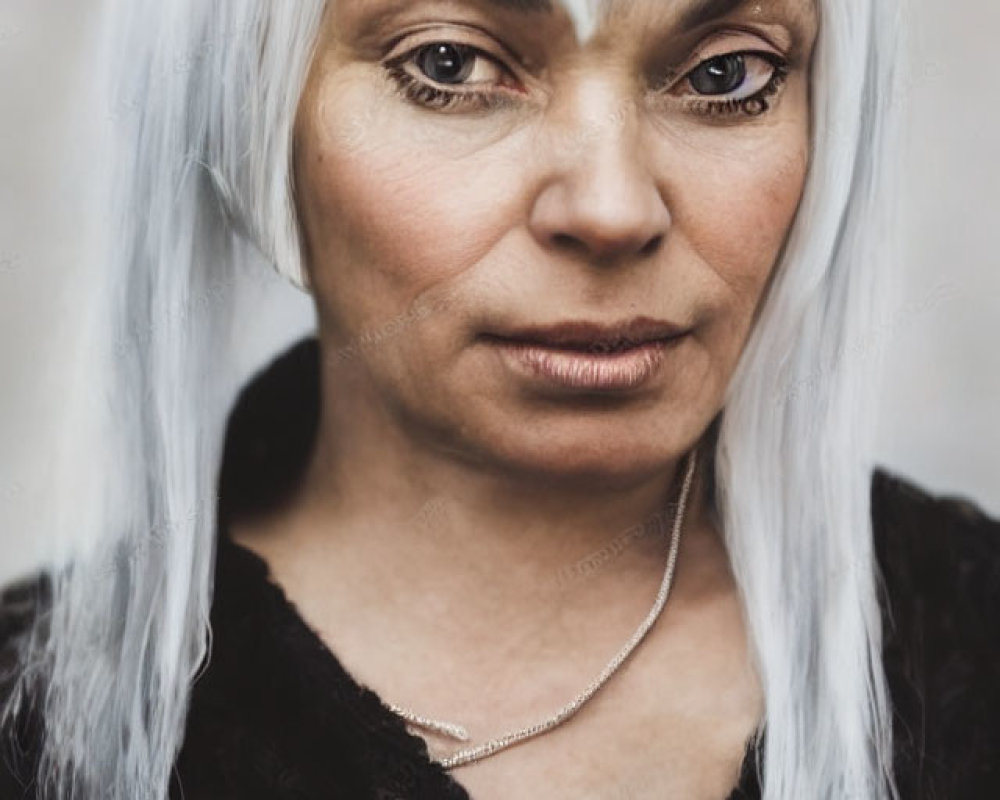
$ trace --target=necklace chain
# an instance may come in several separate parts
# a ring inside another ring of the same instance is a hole
[[[494,738],[480,745],[462,749],[438,761],[447,770],[480,760],[555,728],[577,713],[583,705],[595,695],[619,669],[645,637],[660,615],[665,605],[671,589],[679,547],[681,530],[695,467],[696,453],[693,449],[688,457],[686,472],[674,518],[666,567],[657,596],[650,611],[630,638],[599,675],[577,696],[545,720]],[[459,741],[468,741],[470,737],[463,726],[424,717],[395,704],[385,704],[389,709],[416,727],[435,732]]]

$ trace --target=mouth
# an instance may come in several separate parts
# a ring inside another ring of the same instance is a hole
[[[509,366],[522,377],[554,387],[575,392],[614,393],[634,390],[650,382],[660,371],[669,353],[673,352],[691,331],[674,324],[648,318],[639,318],[625,323],[609,326],[586,322],[569,322],[547,327],[532,327],[484,335],[484,339],[496,346]]]
[[[614,355],[652,344],[665,343],[684,335],[688,330],[673,323],[642,317],[624,323],[613,325],[604,325],[588,322],[568,322],[546,327],[527,327],[501,333],[487,334],[484,338],[502,343],[529,345],[558,350],[596,355]]]

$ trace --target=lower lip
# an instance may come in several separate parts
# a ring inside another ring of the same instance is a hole
[[[658,340],[616,353],[589,353],[507,340],[498,342],[500,351],[518,370],[557,386],[580,391],[615,392],[636,389],[649,382],[657,373],[665,357],[685,337],[683,335],[664,340]]]

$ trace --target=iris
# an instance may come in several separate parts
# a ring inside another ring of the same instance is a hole
[[[722,55],[705,61],[690,74],[689,79],[692,88],[700,94],[709,95],[716,95],[727,94],[739,88],[745,80],[747,75],[746,61],[742,54],[735,53]]]

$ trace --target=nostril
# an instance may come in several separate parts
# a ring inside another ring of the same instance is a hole
[[[662,234],[654,237],[640,250],[640,255],[645,256],[649,256],[655,253],[659,248],[664,238]]]
[[[563,247],[571,247],[576,245],[576,240],[571,235],[560,233],[558,233],[553,236],[553,243],[558,246]]]

